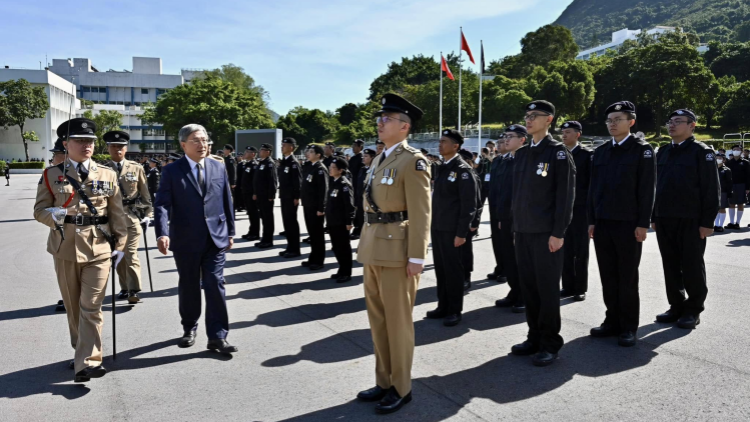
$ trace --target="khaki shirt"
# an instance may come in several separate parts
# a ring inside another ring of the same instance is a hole
[[[105,237],[92,225],[86,226],[64,223],[65,241],[61,236],[50,212],[44,209],[63,206],[74,191],[73,186],[68,182],[63,170],[80,184],[81,180],[73,164],[68,160],[57,166],[47,168],[39,182],[34,209],[34,218],[50,228],[47,251],[56,258],[81,263],[110,257],[112,251]],[[116,172],[109,168],[90,161],[89,174],[83,188],[100,216],[107,216],[109,222],[100,226],[116,238],[116,250],[123,251],[127,238],[127,219],[123,206]],[[76,192],[67,207],[67,216],[75,216],[79,213],[84,216],[92,216],[92,214]],[[93,183],[107,188],[103,191],[93,192]]]
[[[122,169],[119,175],[119,184],[123,201],[138,198],[144,209],[144,215],[148,217],[153,217],[153,209],[148,188],[146,176],[143,167],[135,162],[126,159],[122,161]],[[130,220],[130,224],[140,224],[140,220],[135,212],[135,205],[126,205],[124,208]],[[110,161],[106,164],[117,173],[117,165],[114,161]]]
[[[364,264],[392,267],[406,266],[409,258],[426,259],[429,239],[431,217],[430,176],[430,166],[423,155],[404,141],[379,165],[382,153],[373,159],[373,163],[366,175],[365,185],[371,184],[371,196],[379,211],[385,213],[408,211],[408,220],[397,223],[377,224],[365,224],[362,231],[358,251],[357,260]],[[363,202],[365,214],[375,212],[365,191]],[[393,183],[389,185],[388,180],[382,181],[387,174],[393,175]]]

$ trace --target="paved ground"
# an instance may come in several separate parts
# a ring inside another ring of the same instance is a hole
[[[354,401],[355,392],[374,385],[374,365],[363,296],[361,269],[358,265],[354,282],[339,286],[328,278],[336,262],[329,252],[327,272],[312,273],[276,255],[284,243],[277,237],[278,248],[260,251],[241,240],[229,254],[226,272],[232,341],[241,351],[230,360],[204,350],[205,334],[201,326],[196,347],[179,350],[175,340],[181,334],[176,295],[177,276],[172,258],[151,250],[154,293],[148,292],[147,277],[143,302],[133,307],[122,304],[117,307],[118,360],[112,361],[110,298],[106,298],[105,365],[112,373],[84,385],[74,384],[67,363],[72,357],[65,316],[52,311],[59,294],[46,244],[47,229],[33,220],[32,211],[38,176],[16,176],[11,187],[0,187],[0,337],[4,346],[0,366],[0,421],[132,420],[347,421],[382,420],[373,413],[373,405]],[[640,342],[635,348],[621,349],[614,339],[591,339],[587,331],[602,321],[604,310],[596,261],[592,255],[589,299],[581,303],[562,302],[562,333],[566,343],[556,364],[548,368],[533,368],[529,359],[509,355],[510,346],[525,337],[525,317],[493,307],[494,300],[507,294],[507,286],[482,279],[494,266],[486,221],[476,244],[475,286],[466,298],[464,320],[458,327],[446,328],[436,321],[420,319],[436,302],[434,273],[429,259],[415,309],[417,344],[414,369],[414,402],[388,419],[404,421],[551,420],[654,420],[750,420],[750,371],[748,367],[750,299],[749,229],[710,238],[707,252],[709,296],[699,329],[691,332],[652,322],[656,314],[667,309],[657,244],[653,232],[646,241],[641,268],[641,315]],[[238,227],[244,234],[248,220],[240,213]],[[151,229],[148,243],[156,245]]]

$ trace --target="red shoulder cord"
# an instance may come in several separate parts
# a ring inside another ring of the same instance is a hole
[[[48,190],[53,197],[54,199],[54,194],[52,191],[48,181],[47,172],[50,169],[48,168],[44,170],[43,175],[46,186]],[[67,208],[72,200],[75,194],[75,190],[70,196],[67,201],[63,204],[62,208]]]

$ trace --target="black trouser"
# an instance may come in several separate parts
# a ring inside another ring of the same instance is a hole
[[[351,276],[352,270],[352,253],[350,235],[349,230],[343,225],[329,225],[329,234],[331,241],[334,254],[339,265],[337,273],[340,276]]]
[[[273,210],[274,205],[274,201],[264,198],[258,198],[256,201],[257,203],[263,230],[261,240],[262,243],[273,243],[273,236],[275,231]]]
[[[317,207],[303,207],[303,211],[306,227],[310,241],[311,251],[307,262],[311,265],[323,265],[325,257],[324,219],[324,216],[317,216]]]
[[[639,324],[639,275],[638,271],[642,250],[642,242],[638,242],[635,237],[636,221],[597,220],[595,224],[594,241],[603,292],[603,298],[607,309],[604,323],[609,325],[621,331],[631,331],[636,332]]]
[[[236,186],[233,191],[233,199],[235,207],[236,211],[237,210],[245,208],[244,201],[244,196],[242,193],[241,187],[237,186]]]
[[[704,259],[704,254],[706,246],[706,239],[700,239],[699,230],[699,224],[696,219],[674,218],[656,218],[656,233],[663,264],[667,296],[670,305],[670,309],[682,314],[699,315],[704,309],[704,303],[708,292]]]
[[[513,305],[524,306],[524,301],[523,292],[520,283],[516,253],[514,242],[514,236],[512,230],[512,220],[500,220],[501,227],[498,231],[499,252],[502,265],[510,290],[506,298],[513,301]]]
[[[364,224],[364,214],[363,205],[361,202],[357,207],[355,213],[354,223],[354,227],[352,233],[352,235],[360,236],[363,224]]]
[[[473,234],[477,232],[473,231],[469,231],[466,238],[466,242],[459,248],[464,272],[463,271],[465,281],[470,281],[472,273],[474,269],[473,261],[474,263],[473,244]]]
[[[527,322],[529,329],[527,338],[529,342],[539,346],[543,350],[556,354],[563,345],[563,339],[559,334],[561,327],[559,284],[562,270],[563,253],[559,250],[553,254],[549,250],[549,243],[550,233],[515,233],[515,246],[520,283],[525,301]]]
[[[456,236],[454,231],[445,231],[431,230],[432,245],[436,276],[437,280],[438,304],[438,308],[446,314],[459,314],[462,312],[464,291],[463,287],[464,275],[464,269],[460,250],[454,246],[454,241]]]
[[[491,232],[492,246],[496,264],[493,273],[498,276],[505,276],[504,268],[503,267],[502,254],[500,244],[500,231],[498,228],[498,220],[491,216],[490,220]]]
[[[252,237],[259,237],[260,231],[260,220],[258,208],[257,201],[252,199],[252,194],[244,194],[243,192],[244,202],[247,211],[249,222],[249,226],[248,235]]]
[[[587,292],[588,284],[589,248],[590,239],[588,233],[588,223],[585,202],[583,207],[575,207],[572,220],[568,228],[564,240],[563,250],[564,260],[562,276],[562,287],[566,292],[574,294],[583,294]]]
[[[298,213],[298,205],[294,204],[295,199],[289,198],[280,198],[281,206],[282,221],[287,241],[287,252],[296,254],[300,253],[300,227],[297,219]]]

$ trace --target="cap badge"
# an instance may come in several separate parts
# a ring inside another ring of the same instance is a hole
[[[115,138],[119,138],[119,134],[115,134]]]
[[[447,130],[446,129],[443,133],[444,135],[448,135],[450,132]]]
[[[385,105],[386,104],[386,100],[384,97],[382,100],[382,104]]]
[[[619,105],[619,104],[615,106],[615,110],[619,110],[618,111],[622,109],[622,105]]]
[[[512,125],[508,128],[511,130],[515,130],[515,126],[513,125]]]
[[[679,110],[678,109],[677,114],[681,115],[685,113],[682,111],[682,110]]]
[[[86,122],[82,122],[84,123],[81,123],[81,127],[85,129],[85,128],[89,127],[88,126]]]
[[[566,123],[562,126],[565,127],[566,127],[566,128],[570,126],[568,125],[570,124]]]
[[[528,108],[533,110],[534,109],[536,108],[536,105],[534,104],[530,104]]]

